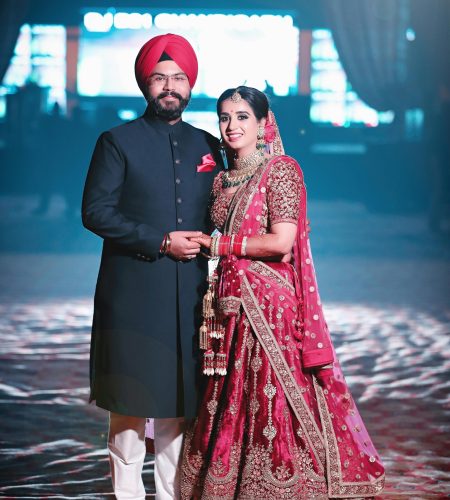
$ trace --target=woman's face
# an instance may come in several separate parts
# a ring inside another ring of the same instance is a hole
[[[222,138],[226,147],[234,151],[238,157],[246,156],[251,153],[256,149],[257,135],[259,126],[264,126],[265,122],[264,118],[258,121],[250,105],[243,99],[236,103],[227,98],[221,104],[219,118],[219,125]]]

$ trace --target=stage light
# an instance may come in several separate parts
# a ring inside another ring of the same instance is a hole
[[[178,33],[186,38],[193,44],[200,62],[200,71],[196,85],[193,90],[193,96],[218,97],[224,88],[245,84],[264,90],[268,81],[277,96],[296,92],[297,86],[299,29],[293,25],[292,15],[258,15],[213,13],[209,14],[162,12],[155,14],[151,29],[140,29],[144,15],[136,12],[117,12],[108,10],[114,22],[111,26],[105,23],[104,15],[100,13],[86,13],[84,30],[80,41],[79,60],[95,55],[100,63],[97,71],[103,74],[100,95],[140,95],[139,90],[134,81],[132,63],[135,56],[132,47],[140,46],[150,37],[166,32]],[[92,96],[91,84],[82,82],[83,78],[90,78],[89,73],[79,71],[78,77],[79,89],[87,89]],[[107,62],[112,59],[116,63],[115,73],[120,74],[120,78],[111,77],[111,69]],[[105,31],[104,36],[89,33],[93,31]],[[275,62],[268,66],[267,60]],[[278,57],[282,50],[283,58]]]
[[[118,111],[118,115],[121,120],[125,121],[129,121],[133,120],[137,118],[138,114],[135,110],[129,109],[119,109]]]
[[[293,27],[293,20],[292,16],[288,15],[284,15],[282,19],[283,19],[283,23],[285,28],[289,28]]]
[[[78,72],[78,92],[83,95],[90,96],[96,96],[101,93],[102,85],[102,73],[97,70],[101,65],[101,61],[96,57],[86,57],[79,63]]]
[[[84,15],[83,20],[84,25],[87,30],[93,32],[109,32],[114,22],[114,17],[112,12],[108,12],[103,15],[98,12],[89,12]]]
[[[412,42],[413,41],[416,39],[416,35],[415,31],[411,28],[408,28],[406,31],[406,36],[407,40]]]
[[[171,29],[175,26],[176,20],[179,17],[174,14],[165,13],[161,13],[161,14],[156,15],[154,21],[155,27],[161,30],[167,30]]]

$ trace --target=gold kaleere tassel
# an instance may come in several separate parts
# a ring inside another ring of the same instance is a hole
[[[214,291],[216,280],[208,277],[209,286],[203,298],[203,309],[202,314],[203,318],[203,322],[199,330],[199,346],[201,350],[207,350],[211,349],[211,344],[212,322],[214,318],[215,314],[214,309]]]
[[[210,285],[207,291],[204,296],[203,301],[203,317],[205,318],[209,318],[214,316],[213,302],[214,296],[214,295],[211,284]]]
[[[208,289],[203,298],[203,322],[199,330],[199,345],[200,349],[205,351],[203,357],[203,374],[208,376],[219,375],[226,375],[227,371],[227,357],[223,350],[223,346],[225,335],[225,329],[219,320],[215,310],[216,302],[216,290],[218,279],[217,274],[214,274],[208,278],[209,285]],[[220,340],[220,345],[219,352],[215,353],[213,349],[213,339]]]
[[[202,325],[199,330],[199,346],[201,350],[208,350],[210,347],[210,338],[207,325],[206,324],[205,320],[204,320]]]

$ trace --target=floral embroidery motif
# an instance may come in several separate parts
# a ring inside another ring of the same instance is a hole
[[[295,292],[295,289],[291,283],[287,279],[282,276],[273,269],[266,264],[260,261],[252,261],[249,267],[249,270],[253,271],[257,274],[267,277],[274,281],[279,285],[287,289],[293,293]]]
[[[262,315],[258,311],[258,307],[247,279],[245,277],[241,285],[243,305],[251,324],[270,360],[277,377],[282,385],[297,417],[304,430],[310,446],[316,456],[318,463],[325,464],[325,450],[323,446],[323,438],[319,429],[308,407],[305,403],[303,396],[295,380],[277,343],[269,326]]]
[[[228,297],[220,298],[218,304],[219,309],[224,315],[228,315],[237,314],[239,311],[241,303],[241,299],[237,297],[229,296]]]
[[[296,459],[294,471],[284,463],[275,467],[272,461],[270,451],[259,444],[248,448],[245,464],[240,482],[238,498],[250,500],[278,500],[291,499],[310,500],[314,499],[323,500],[327,499],[325,478],[315,474],[312,463],[307,454],[297,447],[293,451]],[[212,463],[206,476],[202,476],[205,460],[200,453],[189,456],[189,452],[191,448],[192,434],[187,432],[185,440],[185,450],[181,473],[181,498],[186,499],[191,499],[195,492],[196,479],[201,476],[202,500],[232,500],[236,498],[235,484],[237,479],[240,461],[243,451],[241,446],[237,444],[231,446],[228,471],[221,458]]]
[[[349,498],[373,496],[381,492],[384,486],[385,479],[384,474],[377,479],[371,481],[345,482],[342,475],[339,448],[334,430],[331,416],[322,389],[315,378],[314,385],[322,421],[324,426],[324,435],[326,440],[327,456],[327,475],[329,478],[329,495],[333,497],[344,497]],[[362,461],[360,466],[364,467]],[[361,453],[363,457],[365,453]]]
[[[297,223],[300,211],[301,192],[302,182],[298,170],[294,164],[281,159],[273,162],[268,175],[267,203],[269,207],[269,221],[270,225],[282,222],[290,222]]]
[[[276,394],[276,387],[271,383],[270,378],[271,372],[269,368],[268,375],[266,384],[264,387],[263,391],[269,401],[267,410],[268,414],[268,421],[267,425],[263,429],[263,435],[268,439],[269,443],[268,450],[271,451],[273,450],[272,442],[276,435],[277,431],[273,424],[272,417],[272,400]]]
[[[224,193],[222,186],[222,178],[223,172],[219,172],[219,174],[214,178],[211,196],[210,212],[212,221],[217,228],[222,229],[224,225],[227,218],[228,210],[232,197]]]

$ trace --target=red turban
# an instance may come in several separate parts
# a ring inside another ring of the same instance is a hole
[[[192,47],[188,41],[180,35],[168,34],[156,36],[145,43],[140,50],[135,61],[135,74],[138,85],[142,92],[146,95],[146,82],[153,69],[160,59],[164,51],[186,74],[191,88],[193,87],[196,81],[198,72],[198,63],[196,55]]]

